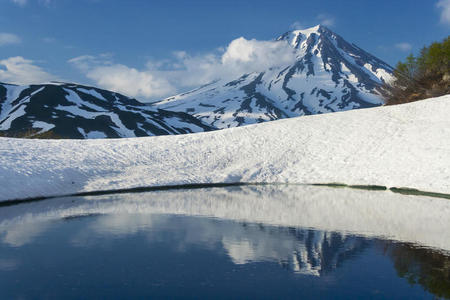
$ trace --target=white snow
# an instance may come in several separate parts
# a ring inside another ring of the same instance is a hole
[[[42,130],[38,133],[40,133],[48,131],[54,128],[55,126],[54,124],[50,124],[42,121],[34,121],[32,127],[34,128],[38,128]]]
[[[98,131],[89,131],[87,134],[83,128],[77,127],[78,131],[86,138],[91,139],[98,139],[107,138],[107,136],[104,132]]]
[[[377,71],[373,71],[373,66],[370,64],[366,63],[364,66],[363,70],[370,72],[373,75],[378,79],[387,82],[391,82],[394,78],[395,77],[391,74],[389,74],[386,70],[379,68],[375,70]]]
[[[6,130],[10,129],[11,125],[12,122],[16,119],[26,114],[25,110],[26,106],[25,105],[21,105],[13,112],[9,114],[7,118],[0,121],[4,121],[0,124],[0,129],[2,130]]]
[[[365,184],[415,188],[427,191],[450,193],[450,99],[450,95],[442,97],[401,105],[294,118],[211,132],[184,135],[121,139],[89,140],[33,140],[0,138],[0,200],[68,194],[88,191],[194,183],[243,182],[323,183]]]
[[[94,110],[94,111],[101,112],[105,111],[105,109],[87,101],[83,101],[79,96],[79,95],[72,90],[64,88],[64,92],[65,91],[69,94],[66,98],[68,101],[74,103],[74,105],[79,106],[83,105],[88,107]]]
[[[77,90],[84,93],[92,96],[98,99],[105,101],[107,101],[100,93],[93,89],[77,88]]]
[[[27,88],[29,88],[26,86],[5,85],[4,86],[7,90],[7,94],[6,99],[16,99],[20,96],[21,92]],[[0,112],[0,122],[7,116],[11,109],[12,104],[11,101],[5,101],[2,105]]]
[[[12,105],[12,101],[16,98],[7,98],[7,101],[3,105],[0,117],[0,130],[6,130],[10,129],[12,122],[16,119],[26,114],[25,110],[26,106],[24,104],[28,103],[33,95],[37,94],[45,88],[43,87],[20,100],[18,104]],[[8,92],[7,97],[13,96],[18,97],[22,91],[27,88],[16,86],[14,86],[9,94],[11,87],[8,86]],[[11,111],[15,111],[12,114]]]

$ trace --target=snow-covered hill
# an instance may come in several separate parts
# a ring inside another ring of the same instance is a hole
[[[353,44],[348,43],[341,37],[324,26],[317,26],[309,29],[287,32],[277,39],[278,43],[286,43],[292,47],[295,57],[289,65],[275,65],[265,71],[247,74],[230,82],[222,80],[217,81],[192,91],[168,98],[156,104],[160,108],[187,112],[218,128],[232,127],[278,119],[377,106],[383,104],[381,87],[384,82],[392,79],[392,67]]]
[[[116,93],[96,88],[73,84],[53,83],[39,85],[19,86],[0,83],[0,133],[11,135],[20,135],[28,131],[35,134],[39,134],[51,130],[54,135],[64,138],[101,138],[106,137],[111,138],[179,134],[211,130],[212,128],[188,114],[180,112],[174,112],[150,107],[135,100]]]
[[[0,138],[0,200],[69,194],[88,191],[195,183],[248,182],[325,183],[365,184],[415,188],[427,191],[450,193],[450,95],[402,105],[389,106],[288,119],[217,131],[184,135],[149,137],[114,140],[33,140]]]

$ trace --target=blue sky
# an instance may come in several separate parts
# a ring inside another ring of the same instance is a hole
[[[193,78],[204,70],[213,71],[212,67],[233,40],[243,37],[247,40],[270,40],[293,28],[306,28],[322,23],[345,38],[389,63],[394,64],[411,52],[415,53],[426,44],[441,40],[450,34],[450,0],[361,0],[357,1],[343,0],[249,1],[191,0],[187,1],[159,0],[143,1],[125,0],[0,0],[0,81],[24,83],[50,80],[54,79],[84,83],[111,88],[141,99],[154,99],[176,93],[207,79],[196,78],[179,86],[173,85],[165,86],[158,78],[174,74],[174,70],[196,64],[191,70]],[[102,72],[119,72],[138,82],[135,89],[124,87],[130,83],[117,77],[114,83],[106,82]],[[148,82],[156,82],[147,89]]]

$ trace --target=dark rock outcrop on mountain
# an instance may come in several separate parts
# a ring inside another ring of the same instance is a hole
[[[4,136],[30,137],[49,136],[60,138],[74,138],[78,139],[91,138],[114,138],[180,134],[213,130],[214,128],[186,113],[154,108],[135,100],[114,92],[75,84],[61,83],[53,83],[37,85],[21,86],[0,83],[0,134]]]

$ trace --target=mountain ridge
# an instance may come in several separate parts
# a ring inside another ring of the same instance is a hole
[[[245,74],[235,80],[229,81],[220,80],[194,90],[167,98],[153,104],[161,108],[181,111],[189,113],[218,128],[232,127],[291,117],[378,106],[383,104],[383,84],[392,79],[393,68],[386,63],[353,44],[348,43],[340,36],[321,24],[310,29],[289,31],[276,38],[274,42],[286,42],[295,52],[295,60],[291,64],[274,66],[264,71]]]
[[[183,112],[175,112],[149,106],[136,100],[117,93],[89,86],[69,83],[52,82],[43,84],[21,86],[10,84],[0,83],[0,133],[11,136],[17,135],[22,136],[27,132],[32,137],[51,131],[55,136],[65,138],[114,138],[159,135],[180,134],[213,130],[214,128]]]
[[[289,31],[275,38],[272,42],[286,47],[293,55],[292,61],[282,64],[273,62],[273,66],[258,72],[250,72],[232,80],[218,79],[192,90],[158,101],[146,104],[112,91],[79,84],[59,82],[20,86],[0,82],[0,134],[8,136],[22,136],[27,130],[32,137],[47,132],[55,133],[56,137],[71,138],[113,138],[192,133],[246,125],[280,119],[361,108],[367,108],[382,105],[383,87],[384,83],[392,79],[392,67],[359,47],[346,41],[340,36],[324,26],[320,25],[308,29]]]

